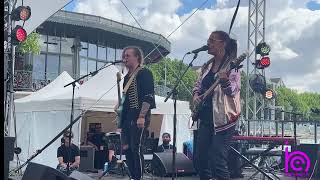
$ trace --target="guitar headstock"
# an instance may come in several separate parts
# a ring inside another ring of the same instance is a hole
[[[246,58],[248,54],[248,52],[245,52],[243,53],[238,57],[236,59],[232,60],[231,64],[230,68],[231,66],[231,69],[236,69],[234,68],[238,69],[242,67],[242,65],[240,65]]]

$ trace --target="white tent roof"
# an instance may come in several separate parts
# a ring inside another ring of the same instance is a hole
[[[96,75],[90,79],[78,88],[75,89],[75,98],[74,105],[75,109],[98,111],[114,112],[114,107],[117,102],[117,95],[116,74],[119,70],[113,65],[102,70]],[[61,74],[58,78],[48,85],[34,94],[21,99],[16,100],[16,111],[19,112],[42,111],[55,110],[71,110],[72,86],[66,88],[62,87],[73,80],[72,77],[68,82],[61,80],[67,76]],[[173,114],[173,100],[169,99],[165,104],[164,97],[156,96],[156,109],[151,110],[153,114]],[[177,101],[177,114],[190,114],[189,103],[184,101]],[[120,87],[122,92],[122,81]]]
[[[65,93],[71,90],[72,88],[72,86],[65,87],[63,86],[73,81],[75,80],[65,71],[64,71],[53,81],[41,89],[23,98],[21,98],[14,101],[19,103],[24,102],[37,101],[46,99],[50,99],[50,97],[57,96],[57,95]]]

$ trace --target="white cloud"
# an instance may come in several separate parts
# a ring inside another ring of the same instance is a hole
[[[283,78],[286,83],[287,81],[286,85],[300,92],[308,91],[319,92],[319,88],[318,90],[315,88],[319,87],[320,71],[319,69],[312,73],[308,73],[302,76],[286,76]]]
[[[270,54],[272,64],[266,71],[267,76],[278,77],[282,77],[286,85],[291,88],[295,88],[303,90],[320,92],[320,74],[318,69],[320,68],[320,46],[318,45],[320,41],[320,35],[318,31],[320,28],[320,10],[312,11],[306,8],[306,4],[310,0],[280,0],[276,1],[267,1],[266,16],[266,34],[265,38],[266,42],[270,43],[272,50]],[[228,31],[232,16],[237,2],[233,0],[217,0],[217,2],[213,7],[200,10],[193,16],[177,31],[169,38],[172,45],[172,51],[168,56],[174,58],[181,59],[186,52],[204,45],[211,32],[215,30],[223,30]],[[188,17],[195,9],[190,12],[180,16],[176,12],[183,4],[178,0],[123,0],[139,22],[143,28],[161,34],[166,37]],[[127,10],[119,0],[81,0],[76,6],[75,11],[101,16],[132,25],[138,26]],[[232,37],[237,39],[239,44],[239,53],[243,52],[247,47],[248,27],[248,1],[242,1],[241,5],[232,30]],[[205,53],[200,53],[196,65],[205,61],[210,57]],[[304,77],[310,79],[308,82],[304,81]],[[185,61],[190,61],[191,57],[187,57]]]

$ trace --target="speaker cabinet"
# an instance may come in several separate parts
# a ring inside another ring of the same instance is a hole
[[[6,180],[8,179],[9,163],[12,159],[13,161],[14,155],[14,145],[15,137],[4,137],[4,179]]]
[[[295,174],[298,176],[306,177],[310,177],[312,175],[313,178],[317,179],[316,177],[320,178],[320,170],[319,166],[320,156],[320,145],[318,144],[301,144],[297,146],[297,150],[292,152],[289,152],[288,156],[284,155],[284,156],[283,162],[285,167],[287,162],[288,174],[286,175],[294,176]],[[295,169],[300,169],[298,168],[302,169],[302,172],[296,172]],[[309,160],[310,167],[307,169],[308,162]],[[309,170],[305,173],[306,169]],[[307,157],[304,156],[306,155]]]
[[[164,152],[162,153],[154,153],[152,163],[152,171],[154,175],[163,177],[172,175],[172,153],[170,152]],[[180,175],[191,175],[196,173],[193,167],[193,165],[192,160],[188,159],[186,155],[182,153],[177,153],[176,156],[176,164],[177,174]]]
[[[298,151],[304,152],[309,157],[310,161],[310,167],[308,173],[308,178],[312,173],[314,169],[314,171],[313,177],[320,177],[320,170],[319,166],[320,156],[320,145],[318,144],[300,144],[298,147]],[[316,164],[317,166],[315,167]],[[317,164],[316,163],[317,161]]]
[[[94,168],[94,163],[95,149],[93,147],[89,146],[81,146],[80,149],[80,162],[79,171],[84,172],[89,170],[93,170]]]
[[[30,162],[27,167],[25,172],[22,178],[22,180],[68,180],[68,176],[57,170],[47,166],[35,163]]]

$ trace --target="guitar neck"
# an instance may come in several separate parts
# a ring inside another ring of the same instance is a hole
[[[214,79],[214,82],[210,87],[203,95],[203,99],[204,99],[211,95],[218,84],[219,84],[220,79],[217,75],[217,78]],[[230,70],[229,65],[230,64],[228,59],[227,59],[222,67],[218,72],[222,70],[222,69],[226,70],[225,69],[229,71]]]
[[[117,90],[118,94],[117,92],[118,96],[118,102],[120,103],[121,102],[121,98],[120,87],[120,81],[117,81]]]

